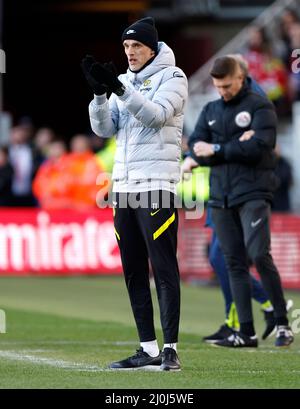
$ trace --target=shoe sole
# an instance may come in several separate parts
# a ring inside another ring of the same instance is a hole
[[[163,372],[180,372],[181,370],[181,368],[175,369],[167,368],[169,369],[165,368],[160,370]]]
[[[220,340],[204,340],[202,341],[208,344],[214,344]]]
[[[145,366],[140,367],[124,368],[108,368],[109,370],[116,371],[152,371],[161,371],[160,365],[147,365]]]
[[[276,348],[289,348],[290,347],[292,343],[291,343],[287,345],[275,345]]]
[[[216,343],[212,344],[209,344],[214,347],[226,348],[237,349],[254,348],[258,348],[258,345],[254,346],[232,346],[224,345],[220,345]]]
[[[280,348],[287,348],[291,346],[291,345],[294,341],[294,338],[289,344],[285,345],[275,345],[275,347]]]

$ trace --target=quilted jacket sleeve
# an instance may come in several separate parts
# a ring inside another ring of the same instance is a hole
[[[97,135],[101,137],[108,138],[116,134],[117,130],[119,113],[116,101],[116,95],[113,93],[108,101],[105,95],[97,96],[95,94],[94,98],[89,105],[89,113],[92,131]]]
[[[127,87],[125,93],[118,98],[123,101],[126,108],[131,114],[145,126],[149,128],[162,128],[170,118],[182,112],[187,97],[188,91],[187,79],[184,73],[177,68],[173,67],[174,68],[168,68],[162,77],[161,83],[152,100],[148,99],[139,92]]]

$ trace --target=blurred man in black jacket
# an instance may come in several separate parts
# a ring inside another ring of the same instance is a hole
[[[194,131],[189,140],[189,146],[191,150],[191,160],[196,164],[212,167],[210,183],[210,198],[209,203],[212,208],[212,217],[230,275],[230,281],[233,295],[237,308],[241,330],[216,343],[216,345],[231,347],[257,347],[258,343],[254,328],[251,301],[251,288],[247,260],[247,253],[253,261],[260,275],[264,286],[274,307],[274,313],[277,325],[276,346],[286,346],[293,342],[293,335],[288,324],[286,307],[279,274],[270,253],[270,204],[278,182],[274,172],[275,162],[274,149],[276,141],[276,129],[277,119],[273,105],[265,98],[251,90],[240,73],[237,61],[233,58],[227,56],[216,60],[211,71],[213,82],[222,98],[206,104],[199,118]]]

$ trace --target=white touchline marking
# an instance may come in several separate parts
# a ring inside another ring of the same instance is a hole
[[[100,371],[106,371],[109,370],[96,365],[87,365],[83,363],[73,362],[55,359],[45,357],[41,357],[26,353],[22,352],[14,351],[6,351],[0,350],[0,358],[19,361],[28,362],[35,364],[46,365],[63,369],[83,371],[91,371],[95,372]]]
[[[57,351],[54,349],[48,349],[41,348],[37,349],[23,349],[19,352],[26,353],[42,353],[49,352],[54,353]]]
[[[118,372],[121,370],[116,370],[109,368],[105,368],[94,365],[88,365],[81,363],[54,359],[45,357],[41,357],[26,353],[23,351],[6,351],[0,350],[0,358],[8,359],[10,360],[27,362],[35,364],[46,365],[62,369],[73,370],[84,372],[102,372],[111,371]],[[127,370],[132,371],[161,371],[160,366],[147,366],[145,367],[137,368],[133,368],[123,369],[122,372]]]
[[[125,346],[136,345],[139,343],[136,341],[109,341],[105,340],[93,341],[81,341],[61,340],[47,341],[36,339],[33,341],[0,341],[0,346],[3,345],[35,345],[39,344],[46,345],[110,345]]]

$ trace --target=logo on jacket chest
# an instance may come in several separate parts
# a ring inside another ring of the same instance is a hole
[[[249,126],[251,122],[251,117],[250,113],[246,111],[242,111],[237,114],[235,118],[235,123],[241,128],[247,128],[247,126]]]
[[[149,85],[151,84],[151,80],[145,80],[142,85],[140,89],[141,93],[143,91],[149,91],[153,88]]]
[[[242,128],[245,128],[249,126],[251,122],[251,117],[250,113],[246,111],[242,111],[236,115],[235,120],[236,125],[237,125]]]

